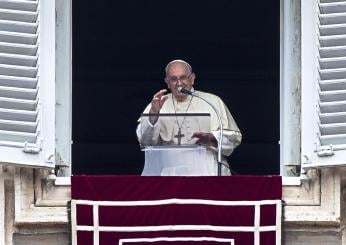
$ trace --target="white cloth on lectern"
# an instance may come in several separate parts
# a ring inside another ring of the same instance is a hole
[[[217,175],[217,148],[211,148],[197,154],[191,154],[192,150],[182,149],[171,150],[172,152],[164,155],[147,151],[145,153],[145,164],[142,175],[181,175],[185,176],[192,175]],[[147,118],[140,120],[136,131],[139,142],[143,146],[154,145],[175,145],[178,143],[175,137],[178,131],[178,126],[175,117],[170,120],[159,118],[155,125],[152,125]],[[238,127],[228,109],[220,98],[215,95],[198,91],[193,91],[207,100],[217,108],[220,114],[224,130],[223,131],[222,154],[224,163],[228,164],[225,156],[229,156],[240,143],[242,136]],[[204,101],[196,97],[189,96],[182,102],[173,101],[173,94],[167,94],[168,98],[161,109],[160,113],[185,113],[189,105],[188,113],[210,113],[210,130],[219,143],[219,124],[217,116],[213,109]],[[180,125],[183,124],[182,130],[185,135],[182,139],[182,144],[193,144],[195,140],[190,138],[194,131],[190,129],[196,128],[192,120],[180,120]],[[227,168],[223,167],[222,174],[226,176],[230,174]],[[149,113],[150,103],[146,108],[143,113]],[[189,107],[190,99],[191,103]]]

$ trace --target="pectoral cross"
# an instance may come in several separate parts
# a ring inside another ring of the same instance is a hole
[[[179,128],[178,133],[178,134],[173,137],[178,139],[178,145],[181,145],[181,137],[182,139],[185,135],[181,133],[181,128]]]

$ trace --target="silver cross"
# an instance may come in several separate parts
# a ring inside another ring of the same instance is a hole
[[[178,134],[173,137],[178,139],[178,145],[181,145],[181,137],[182,139],[185,135],[181,133],[181,128],[179,128],[178,133]]]

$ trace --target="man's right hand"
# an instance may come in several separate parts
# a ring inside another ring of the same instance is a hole
[[[159,113],[163,105],[168,98],[164,93],[168,91],[166,89],[162,89],[154,95],[152,100],[151,103],[151,108],[149,112],[150,113]],[[158,118],[158,116],[150,116],[149,119],[150,123],[153,125],[157,122]]]

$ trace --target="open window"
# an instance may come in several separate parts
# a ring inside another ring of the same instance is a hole
[[[243,134],[242,144],[233,152],[229,159],[233,170],[239,174],[279,174],[279,167],[279,62],[279,1],[272,0],[264,2],[224,1],[179,1],[173,6],[169,6],[163,1],[143,1],[137,0],[130,3],[123,1],[102,1],[98,4],[86,6],[83,1],[73,1],[73,43],[73,113],[73,174],[140,174],[143,168],[144,156],[140,149],[135,133],[138,118],[156,91],[167,87],[164,82],[164,66],[173,59],[180,58],[190,62],[196,74],[195,89],[218,95],[229,108]],[[247,19],[242,11],[233,11],[237,9],[247,9]],[[194,11],[180,11],[180,6]],[[91,36],[90,30],[96,30]],[[231,28],[231,23],[238,23]],[[176,28],[187,26],[190,28]]]

